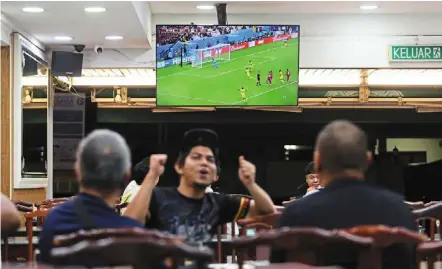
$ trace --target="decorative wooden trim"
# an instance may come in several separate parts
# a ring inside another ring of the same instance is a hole
[[[22,129],[23,119],[22,92],[22,63],[23,47],[35,54],[39,61],[47,61],[47,57],[41,50],[19,34],[14,32],[11,36],[11,60],[11,84],[12,98],[10,98],[12,102],[10,109],[11,113],[12,133],[10,147],[11,147],[12,179],[14,189],[27,189],[46,188],[48,185],[48,178],[28,178],[22,177],[22,145],[23,127]]]
[[[9,198],[11,198],[11,151],[10,147],[11,143],[10,139],[11,139],[10,133],[12,120],[10,112],[11,102],[10,72],[10,64],[11,60],[10,53],[10,46],[1,47],[1,70],[0,68],[1,76],[0,103],[0,137],[1,159],[0,163],[1,179],[1,192]]]

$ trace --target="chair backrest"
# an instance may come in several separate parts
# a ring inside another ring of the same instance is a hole
[[[404,203],[410,207],[410,209],[414,210],[417,209],[424,208],[425,205],[423,201],[412,202],[408,201],[404,201]]]
[[[318,228],[284,228],[272,230],[266,233],[260,233],[253,237],[242,237],[231,241],[234,247],[243,249],[265,245],[271,246],[287,252],[287,257],[289,262],[301,262],[314,265],[317,264],[321,265],[325,262],[321,260],[323,256],[317,254],[334,247],[345,247],[350,248],[359,253],[361,258],[363,253],[368,255],[373,245],[373,240],[370,238],[355,236],[345,232],[336,230],[330,231]]]
[[[41,226],[43,223],[45,218],[50,210],[51,209],[45,209],[37,208],[35,211],[27,213],[24,214],[25,219],[26,231],[28,242],[28,261],[32,262],[34,257],[33,242],[33,219],[36,218],[37,220],[37,226]]]
[[[66,235],[59,235],[54,238],[53,243],[55,247],[61,247],[70,246],[85,240],[90,241],[95,241],[107,238],[145,238],[151,238],[160,240],[164,240],[167,242],[183,242],[183,238],[172,235],[163,233],[156,230],[148,230],[137,228],[120,228],[116,229],[99,229],[87,231],[83,230],[73,233]]]
[[[15,205],[19,205],[27,207],[33,207],[34,205],[33,203],[19,200],[14,200],[16,201],[12,201]]]
[[[400,227],[389,227],[382,225],[362,225],[347,229],[342,230],[346,232],[357,236],[366,237],[370,238],[374,240],[374,244],[379,247],[387,247],[394,244],[401,243],[419,243],[424,242],[428,239],[426,236],[410,230]]]
[[[265,215],[259,216],[252,218],[241,219],[236,222],[241,226],[246,226],[255,223],[261,223],[269,225],[273,227],[275,227],[276,226],[279,219],[282,214],[282,212],[276,212],[276,213]]]
[[[435,202],[430,205],[420,209],[413,210],[413,214],[414,214],[416,218],[427,218],[442,219],[442,202]]]
[[[65,197],[61,198],[56,198],[43,201],[35,203],[35,206],[38,208],[47,208],[45,209],[51,208],[63,203],[72,199],[74,197]]]
[[[111,238],[94,241],[82,241],[72,246],[55,248],[51,250],[52,263],[59,265],[82,265],[90,267],[96,267],[119,266],[132,265],[135,269],[142,268],[152,268],[160,263],[167,257],[179,258],[193,260],[197,261],[197,268],[202,268],[203,264],[212,260],[214,254],[210,249],[193,247],[180,242],[172,242],[164,240],[160,240],[147,237],[129,238],[121,237],[123,238]]]
[[[432,241],[430,242],[426,242],[419,244],[417,248],[417,252],[418,256],[422,257],[423,256],[433,256],[442,255],[442,241]]]

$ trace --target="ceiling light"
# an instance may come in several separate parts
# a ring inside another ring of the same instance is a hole
[[[214,6],[212,5],[201,5],[197,6],[197,9],[204,10],[210,10],[214,9]]]
[[[106,10],[106,8],[100,7],[88,7],[84,9],[86,12],[93,13],[98,13],[105,12]]]
[[[39,7],[25,7],[21,10],[24,12],[33,13],[39,13],[44,11],[44,9]]]
[[[54,37],[55,40],[62,41],[68,41],[72,40],[72,37],[66,36],[58,36]]]
[[[124,38],[121,36],[106,36],[105,39],[110,40],[120,40]]]
[[[360,6],[360,9],[365,10],[374,10],[378,8],[380,8],[376,5],[364,5]]]

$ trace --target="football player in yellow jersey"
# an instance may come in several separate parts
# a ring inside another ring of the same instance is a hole
[[[284,43],[283,47],[284,45],[284,47],[288,47],[288,40],[285,40]]]
[[[246,102],[247,101],[246,92],[247,90],[243,87],[242,87],[239,89],[241,97],[243,102]]]
[[[245,71],[248,78],[249,79],[251,79],[250,73],[250,69],[247,67],[246,67]]]
[[[251,72],[254,66],[251,60],[249,60],[249,68]]]
[[[285,83],[284,79],[284,75],[281,69],[279,71],[279,80],[283,83]]]

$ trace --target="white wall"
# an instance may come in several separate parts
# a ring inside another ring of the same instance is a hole
[[[387,151],[392,152],[395,146],[399,151],[410,152],[419,152],[425,151],[426,153],[427,162],[433,162],[442,159],[442,149],[439,145],[439,141],[442,139],[432,139],[410,138],[387,138]]]
[[[404,14],[394,15],[384,14],[380,15],[368,14],[349,15],[341,14],[295,14],[291,15],[283,14],[247,14],[243,15],[233,14],[228,16],[228,24],[299,24],[301,27],[300,68],[352,68],[371,67],[375,68],[390,67],[435,67],[442,68],[442,62],[410,63],[388,63],[388,45],[394,45],[421,44],[442,45],[442,36],[422,36],[425,35],[442,35],[442,16],[435,14],[424,14],[420,15]],[[143,52],[131,49],[121,50],[123,54],[112,52],[104,53],[100,56],[92,55],[86,59],[84,65],[88,67],[143,66],[155,66],[155,55],[154,50]],[[187,15],[165,14],[153,14],[151,29],[155,34],[155,24],[189,24],[193,22],[197,24],[217,24],[216,14],[191,14]],[[152,37],[152,43],[156,40]]]
[[[442,35],[442,16],[435,14],[412,15],[408,14],[398,15],[384,15],[362,14],[354,15],[332,14],[308,15],[296,14],[292,15],[282,14],[272,14],[240,15],[228,15],[228,24],[299,24],[301,31],[301,47],[300,68],[342,68],[403,66],[412,67],[442,67],[442,62],[436,63],[425,63],[389,64],[388,59],[388,45],[411,45],[416,44],[416,35]],[[153,25],[160,24],[188,24],[192,22],[196,24],[216,24],[217,20],[215,14],[195,15],[172,15],[162,14],[154,16]],[[419,44],[442,44],[442,36],[437,37],[419,37]]]
[[[9,45],[10,43],[10,36],[11,32],[12,32],[10,28],[2,22],[1,23],[0,27],[1,35],[1,44],[2,46]]]

